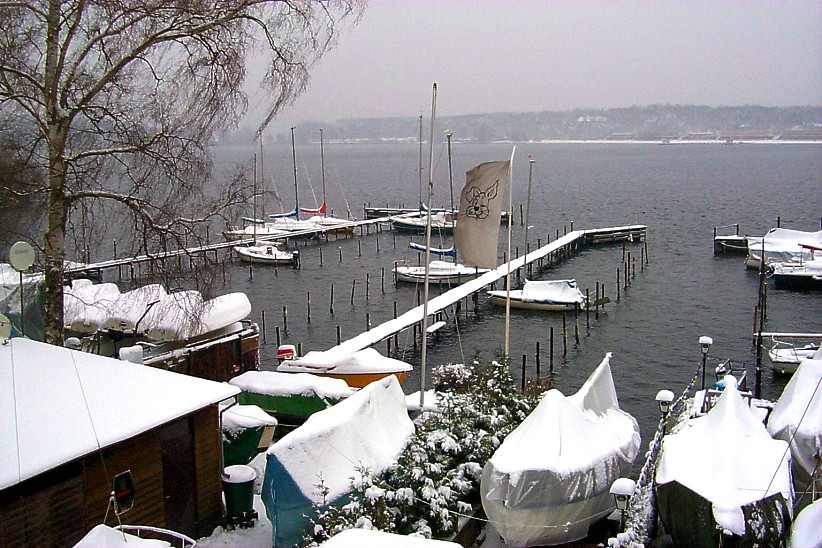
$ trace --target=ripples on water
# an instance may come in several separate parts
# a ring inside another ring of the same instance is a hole
[[[577,229],[638,223],[647,224],[650,266],[642,273],[637,265],[636,279],[620,303],[611,305],[586,334],[584,315],[580,315],[581,341],[577,348],[570,336],[567,358],[561,359],[560,316],[514,310],[511,321],[511,353],[517,378],[523,353],[528,354],[528,376],[535,375],[535,340],[542,342],[542,371],[548,368],[548,330],[553,325],[556,334],[555,367],[557,387],[567,394],[577,390],[607,351],[613,352],[612,368],[621,406],[638,418],[646,441],[657,420],[655,393],[664,387],[679,392],[700,363],[699,335],[713,336],[712,356],[755,360],[751,348],[752,313],[756,298],[757,274],[745,270],[741,257],[715,258],[712,253],[712,226],[740,222],[743,234],[762,235],[781,216],[782,226],[804,230],[819,230],[822,213],[822,145],[696,145],[520,144],[514,166],[514,203],[525,202],[529,153],[536,161],[529,239],[533,243],[573,220]],[[407,248],[408,236],[397,234],[394,250],[392,232],[381,233],[379,254],[374,235],[362,239],[359,258],[356,238],[323,244],[324,267],[319,267],[319,247],[313,242],[303,249],[302,270],[256,267],[253,281],[249,281],[247,268],[236,264],[230,271],[230,289],[249,293],[255,320],[266,310],[268,343],[261,354],[266,368],[274,365],[274,325],[282,323],[282,307],[287,305],[289,332],[283,342],[302,342],[304,350],[325,349],[336,343],[335,326],[340,324],[344,340],[364,330],[367,312],[373,326],[391,318],[395,299],[401,312],[417,304],[413,285],[393,286],[390,273],[393,261],[404,256],[417,261]],[[362,217],[362,202],[416,204],[418,192],[417,145],[331,145],[325,149],[329,204],[343,217],[347,198],[354,215]],[[459,337],[453,321],[436,336],[428,354],[431,365],[469,358],[476,352],[489,359],[502,347],[503,311],[481,297],[479,313],[459,320]],[[597,280],[607,284],[609,296],[615,301],[615,272],[623,256],[619,244],[590,248],[556,268],[544,271],[541,278],[577,278],[581,288],[593,288]],[[769,292],[769,330],[822,332],[822,293]],[[455,188],[457,195],[466,170],[479,162],[508,158],[510,145],[456,145],[454,158]],[[266,167],[272,171],[286,208],[294,207],[290,148],[277,146],[266,150]],[[301,206],[315,205],[306,177],[307,173],[320,200],[319,146],[298,146]],[[435,151],[435,204],[448,203],[447,161],[442,151]],[[774,376],[765,364],[762,392],[768,398],[777,398],[787,379]],[[217,150],[223,161],[249,159],[252,148],[226,147]],[[328,313],[330,283],[335,283],[335,315]],[[306,323],[306,292],[311,291],[312,323]],[[522,227],[514,226],[515,245],[523,246]],[[349,304],[352,279],[357,279],[355,304]],[[386,271],[385,296],[380,291],[380,268]],[[370,274],[369,300],[365,301],[365,272]],[[417,371],[405,391],[418,387]],[[640,244],[628,245],[639,261]],[[419,358],[408,353],[404,358],[416,364]],[[267,210],[280,208],[269,202]],[[338,247],[344,252],[339,264]],[[500,257],[505,243],[501,236]]]

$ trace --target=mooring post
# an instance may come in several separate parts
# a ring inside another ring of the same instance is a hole
[[[385,292],[385,267],[381,267],[381,292],[384,296]]]
[[[566,313],[564,309],[562,312],[562,328],[563,350],[563,357],[567,356],[567,338],[566,317]]]
[[[317,249],[319,249],[319,263],[320,267],[323,267],[323,249],[321,246]]]
[[[394,261],[393,270],[392,269],[393,280],[396,287],[397,281],[397,271],[398,261]]]
[[[644,253],[644,246],[640,248],[641,253],[640,258],[641,273],[643,271],[644,271],[645,260]]]
[[[352,284],[350,298],[350,304],[353,305],[354,303],[354,298],[356,283],[356,279],[352,279]]]
[[[526,354],[522,354],[522,367],[521,374],[522,372],[521,379],[521,391],[523,392],[525,391],[526,379],[526,362],[527,358]]]
[[[644,240],[643,243],[644,255],[645,261],[645,265],[648,265],[649,263],[648,249],[647,240]],[[737,226],[737,236],[738,234],[738,224]]]
[[[275,334],[277,347],[279,348],[279,347],[281,343],[281,335],[280,326],[275,326]]]
[[[253,268],[252,264],[249,264],[249,279],[252,280],[253,280]]]
[[[329,307],[330,315],[334,316],[334,284],[332,281],[330,288],[330,294]]]
[[[393,318],[396,319],[397,317],[397,300],[393,301]],[[395,332],[394,337],[394,345],[395,349],[399,349],[398,340],[398,333]]]
[[[261,310],[261,323],[263,343],[266,344],[267,342],[266,318],[265,314],[265,310]]]
[[[298,342],[297,345],[296,353],[297,357],[301,357],[303,355],[303,351],[302,342]]]
[[[781,216],[777,216],[777,228],[781,228]]]
[[[368,312],[366,312],[366,331],[370,330],[371,326],[370,317],[370,313]]]
[[[575,342],[576,346],[579,346],[579,317],[578,319],[579,313],[579,307],[578,303],[575,303],[574,308],[574,322],[575,322],[574,326],[574,330]]]
[[[282,311],[283,325],[283,329],[284,335],[288,333],[287,312],[287,306],[283,304]]]
[[[341,328],[339,324],[337,324],[336,327],[336,342],[338,346],[341,342]]]
[[[572,233],[574,230],[574,219],[570,220],[570,229]]]
[[[554,328],[555,327],[551,326],[549,332],[549,371],[552,375],[554,368]]]
[[[620,291],[621,287],[620,276],[620,269],[621,268],[617,267],[616,272],[616,280],[617,298],[617,302],[620,302]]]
[[[622,240],[622,262],[624,263],[626,259],[626,244],[625,240]]]
[[[536,378],[539,379],[540,377],[540,368],[541,364],[540,353],[540,342],[536,340],[535,347],[536,345],[535,354],[536,374]]]
[[[635,273],[636,257],[633,257],[631,263],[631,267],[632,279],[635,278]]]
[[[600,285],[598,281],[596,282],[595,293],[595,320],[599,321],[600,292]]]
[[[366,272],[365,291],[365,297],[367,301],[369,299],[370,279],[370,273]]]
[[[396,249],[396,234],[393,230],[392,232],[393,248]]]
[[[586,287],[586,293],[585,297],[586,303],[586,332],[590,332],[590,301],[589,288]]]
[[[380,252],[380,238],[378,233],[375,237],[376,243],[376,253],[379,254]]]
[[[357,240],[358,252],[358,257],[360,257],[362,256],[361,245],[361,239],[359,239]]]
[[[306,291],[307,301],[307,323],[310,324],[311,322],[311,302],[310,291]]]

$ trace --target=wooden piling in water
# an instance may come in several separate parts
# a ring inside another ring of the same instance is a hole
[[[288,327],[287,306],[283,305],[282,309],[283,329],[283,333],[286,334],[288,333]]]
[[[586,332],[590,332],[590,301],[589,288],[586,288]]]
[[[574,310],[574,327],[575,345],[578,346],[580,341],[579,340],[579,305],[575,303]]]
[[[337,343],[335,344],[339,345],[341,342],[341,328],[339,324],[337,324],[336,327],[336,339]]]
[[[275,332],[276,342],[278,349],[281,344],[281,337],[280,326],[275,326]]]
[[[323,267],[323,249],[321,245],[318,249],[319,249],[319,263],[320,267]]]
[[[527,358],[526,354],[522,354],[521,383],[521,391],[523,392],[525,391],[526,379],[526,362]]]
[[[362,255],[361,244],[361,240],[359,239],[357,240],[358,252],[358,257],[361,257]]]
[[[599,320],[600,295],[600,284],[597,280],[595,290],[595,320]]]
[[[540,377],[540,368],[541,364],[540,353],[540,342],[536,340],[535,347],[536,345],[535,352],[536,377],[538,380]]]
[[[567,354],[567,338],[566,317],[566,313],[564,309],[562,312],[562,331],[563,353],[564,358]]]
[[[552,326],[549,331],[549,371],[552,375],[554,368],[554,327]]]
[[[334,314],[334,285],[332,281],[330,289],[330,294],[329,305],[330,315],[333,316]]]
[[[261,325],[263,344],[267,344],[267,336],[266,321],[265,310],[261,310]]]
[[[307,323],[310,324],[311,322],[311,302],[310,291],[306,291],[307,301]]]
[[[370,281],[370,273],[366,272],[365,291],[365,297],[367,301],[369,299]]]
[[[621,268],[617,267],[616,272],[616,278],[617,302],[620,302],[620,288],[621,290],[620,284],[621,286],[620,279],[620,269]]]
[[[366,312],[366,331],[369,331],[371,327],[370,317],[370,313],[368,312]]]
[[[352,284],[350,298],[350,304],[353,305],[354,303],[354,298],[356,283],[356,279],[352,279]]]

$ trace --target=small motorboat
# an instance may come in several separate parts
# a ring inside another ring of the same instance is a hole
[[[487,516],[508,545],[516,547],[565,544],[587,536],[590,525],[610,514],[614,509],[614,502],[610,492],[611,483],[630,472],[640,448],[640,435],[637,421],[619,407],[610,367],[609,352],[577,393],[567,397],[555,389],[549,390],[531,414],[506,438],[486,464],[482,473],[480,489],[482,504]]]
[[[578,288],[575,279],[565,280],[537,281],[526,281],[522,289],[510,291],[511,307],[515,308],[548,311],[564,311],[573,310],[577,307],[584,308],[586,302],[585,297]],[[487,292],[492,303],[505,306],[507,293],[505,290],[493,290]]]
[[[468,266],[458,263],[453,263],[445,261],[434,260],[429,263],[429,284],[437,284],[458,285],[478,277],[483,274],[489,271],[489,269]],[[398,282],[423,283],[425,276],[425,266],[410,266],[398,263],[394,270]]]
[[[763,254],[765,264],[770,265],[774,263],[801,263],[813,259],[813,247],[822,248],[822,231],[810,232],[780,228],[773,228],[761,237],[748,237],[748,254],[746,260],[746,267],[750,269],[759,269]]]
[[[420,233],[424,233],[426,229],[427,217],[427,213],[422,213],[417,217],[411,217],[403,216],[391,218],[391,222],[395,230],[403,232]],[[451,214],[444,212],[431,213],[431,227],[432,233],[437,233],[444,234],[453,232],[456,222]]]
[[[292,360],[283,361],[277,368],[277,372],[294,373],[310,373],[316,375],[335,378],[344,380],[350,387],[361,388],[374,381],[394,374],[401,384],[407,379],[409,372],[413,370],[412,365],[402,361],[383,356],[376,350],[371,347],[351,354],[343,354],[327,351],[316,351],[308,352],[305,356]]]
[[[236,246],[233,248],[243,261],[255,263],[262,263],[282,265],[297,265],[299,262],[299,251],[295,250],[291,251],[287,250],[281,250],[277,245],[268,243],[257,243],[257,245],[247,246]]]
[[[809,343],[803,346],[796,346],[788,342],[773,339],[773,345],[768,351],[772,369],[779,373],[786,374],[791,374],[795,372],[800,362],[804,359],[811,358],[820,350],[820,343]]]
[[[773,279],[776,287],[782,289],[822,289],[822,259],[817,259],[813,260],[809,260],[798,263],[774,263],[770,265],[771,269],[769,277]],[[818,249],[822,252],[822,247]]]

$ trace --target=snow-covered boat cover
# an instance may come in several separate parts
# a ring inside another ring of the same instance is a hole
[[[767,232],[764,237],[748,237],[748,243],[749,251],[752,256],[759,258],[764,248],[766,262],[784,262],[806,260],[812,256],[808,249],[803,248],[798,244],[804,244],[822,247],[822,231],[810,232],[780,228],[773,228]]]
[[[546,393],[537,407],[504,441],[483,469],[480,491],[483,507],[489,519],[509,546],[525,546],[566,543],[584,537],[590,524],[611,512],[614,506],[609,490],[613,481],[629,472],[639,450],[640,438],[638,424],[634,418],[620,409],[610,369],[609,352],[577,393],[567,397],[555,389]]]
[[[162,341],[185,340],[221,329],[247,317],[252,309],[245,293],[231,293],[204,301],[199,291],[182,291],[168,294],[161,285],[151,284],[122,294],[114,283],[94,284],[88,279],[77,279],[64,289],[64,325],[73,331],[81,333],[93,333],[100,329],[111,329],[119,331],[133,332],[139,320],[139,332],[152,339]],[[155,304],[146,312],[150,302]]]
[[[339,533],[320,545],[320,548],[383,548],[387,547],[396,548],[460,548],[460,544],[416,536],[408,536],[389,533],[371,529],[349,529]]]
[[[797,516],[792,525],[788,548],[822,548],[822,511],[822,499],[819,499],[814,502],[803,509]]]
[[[381,355],[378,351],[372,348],[368,348],[349,354],[336,351],[312,351],[297,360],[282,362],[276,369],[280,372],[296,372],[346,374],[346,375],[357,374],[407,372],[413,369],[411,364]]]
[[[822,350],[818,350],[814,359],[802,360],[774,406],[768,420],[767,431],[775,438],[791,443],[791,454],[800,479],[807,481],[816,466],[814,454],[822,449]]]
[[[365,467],[372,473],[379,473],[394,463],[415,429],[406,411],[405,397],[397,379],[392,376],[374,382],[332,407],[314,414],[301,426],[275,443],[267,452],[267,463],[262,493],[268,515],[274,526],[274,546],[295,546],[308,522],[306,515],[313,514],[313,504],[335,503],[351,490],[351,482],[358,468]],[[321,478],[328,491],[325,501],[316,488]]]
[[[584,296],[577,287],[576,281],[572,279],[568,280],[532,281],[526,281],[521,292],[523,302],[568,304],[572,304],[576,303],[581,304],[584,302]]]
[[[269,415],[259,407],[255,405],[234,405],[226,409],[222,414],[222,431],[236,433],[245,429],[269,426],[277,426],[278,422],[275,418]]]
[[[716,404],[705,416],[689,420],[680,431],[664,437],[655,477],[656,485],[663,485],[675,481],[711,503],[714,519],[720,527],[740,536],[746,533],[745,520],[741,506],[758,501],[773,494],[781,493],[790,509],[793,504],[793,491],[790,469],[790,457],[785,457],[787,442],[772,439],[762,423],[754,414],[738,392],[733,376],[724,376],[725,387]]]
[[[98,450],[98,443],[104,448],[240,393],[237,387],[150,367],[139,367],[114,359],[20,338],[14,338],[4,345],[0,345],[0,490]]]
[[[249,371],[231,379],[229,383],[240,388],[243,392],[247,392],[272,396],[282,396],[286,397],[297,395],[309,397],[338,400],[346,398],[355,392],[344,380],[305,373],[288,373],[269,371]]]

